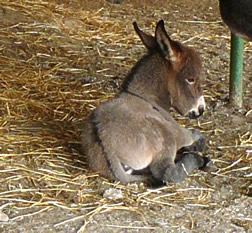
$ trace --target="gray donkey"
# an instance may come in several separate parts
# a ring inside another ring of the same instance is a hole
[[[203,113],[205,106],[204,98],[200,87],[201,67],[200,57],[193,50],[170,38],[165,30],[163,19],[157,23],[155,37],[142,32],[134,22],[133,26],[136,32],[148,50],[148,54],[138,61],[126,78],[122,86],[122,90],[112,99],[99,105],[86,122],[82,136],[83,149],[88,158],[89,167],[104,176],[114,180],[118,180],[124,183],[140,181],[179,182],[196,169],[206,167],[212,163],[210,159],[200,156],[197,151],[203,152],[205,145],[204,137],[197,131],[183,128],[171,117],[169,110],[172,105],[181,115],[187,115],[191,118],[197,118]]]

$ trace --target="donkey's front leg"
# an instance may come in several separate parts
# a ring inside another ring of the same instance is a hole
[[[191,174],[194,170],[205,167],[208,162],[210,161],[208,158],[200,156],[198,153],[194,152],[185,152],[178,161],[174,162],[171,161],[166,158],[160,159],[162,160],[157,161],[150,166],[150,169],[154,178],[158,180],[160,180],[168,182],[174,182],[176,183],[181,181]]]
[[[194,129],[190,130],[192,134],[193,143],[191,145],[180,148],[177,154],[179,155],[176,155],[180,157],[181,153],[185,152],[185,151],[189,152],[191,151],[200,152],[204,152],[206,148],[206,144],[205,137],[201,134],[199,130]]]
[[[193,136],[194,143],[191,145],[194,150],[192,151],[204,152],[206,148],[206,142],[205,138],[202,133],[198,130],[194,129],[191,130],[192,134],[192,138]]]
[[[209,162],[205,160],[209,160],[201,156],[196,152],[189,152],[181,153],[180,158],[176,158],[176,151],[175,146],[170,146],[167,150],[165,154],[165,156],[162,156],[151,164],[150,165],[150,170],[154,179],[167,182],[179,182],[186,178],[189,175],[195,170],[199,168],[204,167],[207,162]]]
[[[202,169],[211,161],[207,157],[203,157],[198,154],[199,153],[193,152],[187,152],[189,153],[184,153],[182,158],[174,164],[169,164],[166,168],[163,178],[164,181],[177,183],[185,179],[188,175],[192,174],[194,170],[198,169]]]

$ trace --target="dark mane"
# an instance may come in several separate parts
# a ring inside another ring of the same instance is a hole
[[[133,79],[135,74],[138,72],[139,68],[142,68],[143,66],[150,57],[153,53],[154,55],[154,51],[150,51],[142,57],[134,66],[131,70],[126,76],[121,86],[121,91],[127,91],[129,85]]]

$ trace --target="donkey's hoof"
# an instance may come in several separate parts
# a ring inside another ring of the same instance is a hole
[[[204,166],[200,167],[200,170],[202,170],[206,172],[214,172],[218,170],[218,167],[214,164],[212,160],[206,157],[203,157],[204,161]]]

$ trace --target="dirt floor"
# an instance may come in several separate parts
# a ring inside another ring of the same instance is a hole
[[[219,13],[217,0],[175,0],[171,1],[125,0],[122,5],[112,4],[102,0],[92,1],[83,0],[41,1],[6,0],[0,2],[0,233],[65,232],[63,233],[82,232],[205,232],[252,232],[252,170],[252,48],[252,43],[245,42],[244,55],[244,104],[242,109],[232,107],[228,102],[228,86],[230,41],[229,32],[222,22]],[[179,184],[169,184],[158,189],[152,189],[143,184],[123,185],[119,183],[113,183],[89,171],[86,162],[86,157],[80,153],[80,136],[83,122],[92,110],[101,102],[111,97],[119,90],[122,80],[133,65],[146,51],[133,30],[132,23],[135,19],[141,28],[152,34],[156,23],[161,18],[165,20],[166,28],[172,38],[196,49],[201,55],[205,71],[205,80],[203,85],[207,108],[203,116],[198,120],[191,121],[174,113],[174,117],[183,125],[200,129],[206,137],[208,148],[206,153],[220,169],[214,173],[197,172]]]

